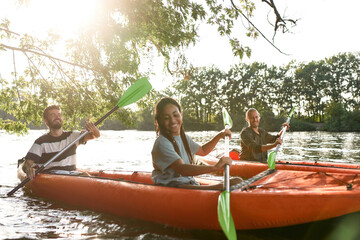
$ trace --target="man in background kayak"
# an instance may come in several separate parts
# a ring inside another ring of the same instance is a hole
[[[260,116],[257,110],[251,107],[246,113],[246,120],[249,126],[242,129],[240,136],[241,140],[240,141],[241,151],[239,156],[241,160],[257,161],[262,162],[267,162],[267,151],[275,147],[279,144],[282,144],[282,141],[280,137],[282,130],[276,135],[272,135],[263,129],[259,128],[260,120]],[[290,127],[288,123],[284,123],[283,126]]]
[[[43,116],[43,120],[49,129],[48,133],[38,138],[34,143],[25,157],[25,161],[23,164],[22,168],[29,178],[34,178],[35,174],[35,167],[39,167],[44,164],[82,134],[78,131],[63,131],[62,125],[63,123],[62,112],[59,106],[55,105],[50,105],[44,111]],[[69,173],[76,170],[76,149],[79,144],[84,144],[88,141],[99,137],[100,133],[97,127],[91,122],[87,121],[85,127],[89,132],[81,139],[68,149],[55,160],[48,165],[45,169],[45,171],[63,171],[63,173]]]

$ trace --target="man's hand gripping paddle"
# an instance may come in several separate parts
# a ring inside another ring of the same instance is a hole
[[[280,144],[278,144],[275,150],[270,153],[267,161],[270,169],[275,169],[275,161],[278,150],[279,152]],[[294,111],[295,107],[293,107],[287,119],[286,123],[290,123],[290,120]],[[284,126],[283,130],[281,134],[280,138],[283,139],[286,131],[287,130],[287,126]]]

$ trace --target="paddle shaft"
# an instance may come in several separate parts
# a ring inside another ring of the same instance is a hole
[[[225,191],[231,192],[230,191],[230,176],[229,171],[230,173],[230,168],[228,164],[225,165],[224,174],[224,187]],[[225,155],[223,156],[229,157],[229,136],[225,136]],[[227,129],[229,129],[229,126],[227,125],[224,127]]]
[[[88,132],[88,130],[85,130],[82,134],[65,147],[58,153],[35,171],[35,175],[36,175],[41,172],[52,162],[56,159],[67,150],[71,147],[78,141],[85,136]],[[25,184],[31,180],[28,176],[26,179],[22,181],[19,185],[14,188],[14,189],[7,193],[7,196],[11,196],[12,195],[18,190],[24,186]],[[116,106],[112,109],[96,122],[93,124],[96,126],[106,119],[106,118],[119,108],[120,107]]]
[[[286,125],[283,129],[283,130],[280,137],[281,139],[281,141],[284,137],[286,130],[287,130],[287,126]],[[277,153],[280,147],[280,144],[277,144],[277,146],[275,150]],[[290,122],[290,118],[287,119],[289,120],[285,123],[289,123]]]
[[[110,115],[120,107],[117,105],[107,113],[101,118],[96,122],[93,124],[96,126],[102,122]]]
[[[224,191],[219,195],[218,204],[218,218],[221,228],[226,236],[230,240],[236,240],[236,231],[234,222],[231,214],[230,207],[230,168],[227,163],[224,168]],[[227,112],[225,108],[223,108],[222,111],[223,118],[225,129],[230,129],[232,126],[232,121],[230,116]],[[225,153],[224,157],[229,157],[229,136],[225,136]]]
[[[294,111],[295,107],[293,107],[287,119],[286,123],[288,123],[289,125],[290,121],[290,120]],[[286,125],[283,129],[281,136],[280,135],[281,141],[284,137],[285,133],[287,129],[287,127]],[[275,152],[279,152],[278,151],[280,147],[280,144],[278,144],[275,150]]]

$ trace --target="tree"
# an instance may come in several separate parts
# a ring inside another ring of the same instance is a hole
[[[321,61],[317,62],[313,61],[307,64],[301,64],[295,72],[295,78],[301,86],[300,92],[299,93],[302,97],[304,103],[303,106],[303,112],[307,113],[307,117],[313,119],[313,121],[323,121],[323,118],[325,105],[324,103],[326,99],[324,99],[327,80],[326,78],[328,69],[325,65],[325,61]]]
[[[185,122],[191,122],[199,124],[205,128],[211,124],[217,123],[217,116],[221,116],[221,107],[224,106],[222,99],[218,99],[221,95],[219,86],[223,85],[223,80],[225,76],[223,72],[216,68],[212,67],[213,68],[202,68],[196,70],[190,80],[186,81],[180,80],[174,86],[175,95],[180,101],[182,106],[184,106],[184,111],[183,111]]]
[[[327,78],[328,80],[328,84],[326,89],[326,93],[331,99],[333,101],[341,103],[344,103],[344,98],[343,94],[345,89],[345,85],[348,80],[347,78],[348,76],[346,69],[348,64],[345,55],[341,54],[327,58],[325,61],[327,65],[328,69],[328,74]]]
[[[233,49],[234,55],[242,58],[244,54],[250,56],[251,52],[249,48],[241,45],[239,38],[233,34],[234,23],[242,16],[248,20],[254,14],[255,6],[253,2],[246,0],[240,0],[237,7],[232,1],[227,7],[223,1],[207,0],[204,5],[188,0],[172,0],[166,1],[156,0],[108,1],[99,1],[99,8],[92,24],[78,33],[78,37],[66,44],[66,60],[52,55],[54,46],[59,43],[60,38],[52,32],[47,39],[39,39],[33,36],[17,34],[11,31],[7,20],[3,20],[0,27],[0,51],[13,51],[13,60],[16,64],[17,53],[21,53],[26,59],[28,65],[23,73],[19,73],[14,64],[13,79],[1,79],[0,108],[15,117],[18,121],[0,121],[0,129],[5,129],[10,132],[22,132],[26,131],[30,123],[37,125],[41,124],[41,113],[46,106],[51,103],[57,103],[62,106],[65,115],[70,117],[64,121],[66,126],[80,128],[79,121],[91,114],[96,119],[115,105],[120,95],[139,77],[152,73],[139,70],[142,60],[158,54],[164,57],[166,69],[173,74],[181,74],[188,79],[193,70],[190,66],[186,65],[186,57],[182,55],[182,50],[195,43],[198,36],[197,27],[201,21],[218,26],[219,34],[227,36]],[[297,22],[281,18],[273,1],[265,1],[274,12],[276,17],[275,30],[287,29],[288,23],[293,24]],[[125,112],[129,110],[122,109],[114,115],[125,123],[129,123],[133,121]],[[257,37],[260,32],[251,25],[247,30],[246,36]],[[209,118],[213,115],[210,109],[206,109]],[[7,43],[15,43],[15,46]]]
[[[333,101],[325,108],[326,114],[326,121],[324,126],[324,130],[338,132],[343,131],[344,121],[343,122],[344,117],[347,113],[348,112],[344,109],[343,104],[335,101]]]
[[[279,67],[277,70],[277,81],[279,81],[278,88],[276,91],[275,106],[278,110],[279,114],[283,116],[287,116],[290,110],[293,106],[297,106],[297,111],[300,107],[300,97],[301,99],[300,92],[302,87],[299,83],[297,79],[293,78],[298,67],[298,63],[292,61],[285,66]]]
[[[342,78],[344,82],[344,87],[345,95],[349,95],[352,97],[349,97],[345,98],[345,102],[349,109],[350,110],[359,110],[360,106],[360,60],[359,53],[351,54],[353,53],[342,53],[344,54],[339,54],[338,57],[344,58],[346,59],[345,64],[341,64],[341,71],[345,73],[342,74]]]
[[[248,107],[248,87],[247,89],[248,83],[248,79],[243,77],[249,67],[245,64],[239,64],[234,66],[230,69],[226,75],[225,83],[222,89],[222,96],[224,96],[224,104],[227,109],[229,113],[232,117],[235,129],[238,126],[242,126],[245,124],[244,115]]]

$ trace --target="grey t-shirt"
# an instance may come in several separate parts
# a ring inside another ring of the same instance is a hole
[[[178,173],[171,168],[169,166],[177,160],[181,158],[186,164],[190,164],[190,161],[186,152],[184,145],[180,136],[173,136],[179,148],[181,156],[178,155],[175,150],[173,145],[167,138],[160,134],[158,138],[155,141],[152,151],[152,159],[154,164],[159,168],[158,170],[154,169],[152,173],[152,177],[155,184],[168,185],[172,186],[176,186],[184,184],[198,184],[193,177],[187,176],[183,176]],[[200,147],[200,145],[196,143],[187,135],[186,136],[188,142],[192,156],[197,152]]]

